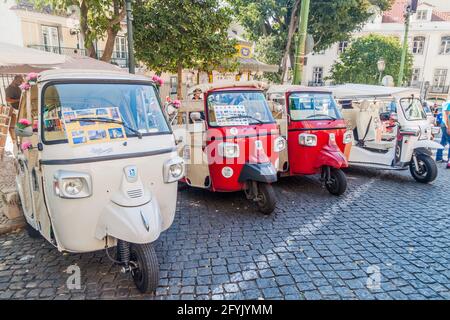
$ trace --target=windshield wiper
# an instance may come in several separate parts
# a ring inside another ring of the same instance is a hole
[[[309,119],[319,116],[327,117],[333,120],[337,120],[338,119],[330,115],[322,114],[314,114],[309,116],[305,119]]]
[[[101,123],[112,123],[116,124],[121,125],[132,132],[137,135],[139,139],[142,139],[142,133],[139,131],[133,128],[122,121],[114,120],[116,119],[99,117],[97,118],[93,117],[91,118],[87,117],[85,118],[80,118],[70,119],[70,121],[84,122]]]
[[[260,124],[264,124],[264,122],[259,119],[256,118],[248,115],[235,115],[237,116],[233,116],[225,118],[225,120],[237,119],[241,118],[246,119],[252,119],[256,121]]]

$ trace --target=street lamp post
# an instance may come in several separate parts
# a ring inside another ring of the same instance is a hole
[[[379,72],[379,76],[378,83],[381,84],[382,80],[382,76],[384,71],[385,71],[386,64],[384,59],[382,57],[377,63],[377,67]]]
[[[125,0],[126,4],[127,22],[127,28],[128,50],[129,73],[135,74],[135,67],[134,50],[133,35],[133,31],[132,20],[133,22],[132,11],[131,0]]]

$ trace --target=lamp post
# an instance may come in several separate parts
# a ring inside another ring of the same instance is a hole
[[[378,83],[381,84],[382,80],[382,75],[385,70],[386,66],[385,60],[382,57],[377,63],[377,67],[379,72],[379,76]]]
[[[128,53],[129,73],[135,74],[134,46],[133,39],[133,31],[132,20],[133,22],[132,11],[131,0],[125,0],[126,4],[127,22],[127,31],[128,49]]]

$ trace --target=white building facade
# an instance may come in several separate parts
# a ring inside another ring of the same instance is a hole
[[[409,37],[409,49],[414,58],[413,67],[413,74],[408,85],[426,90],[429,96],[446,98],[449,93],[450,77],[450,12],[442,11],[440,7],[426,2],[420,2],[417,11],[411,18]],[[405,27],[403,13],[407,2],[402,0],[396,2],[391,11],[382,14],[376,14],[370,22],[360,31],[354,34],[353,38],[363,37],[372,33],[398,37],[403,42]],[[330,83],[324,80],[330,73],[331,68],[335,61],[339,59],[339,55],[350,43],[342,42],[334,45],[325,51],[308,55],[307,63],[304,70],[304,84],[318,86]]]

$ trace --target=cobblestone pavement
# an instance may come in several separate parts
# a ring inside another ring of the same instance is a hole
[[[307,177],[285,178],[275,186],[279,201],[276,212],[271,216],[263,216],[250,206],[241,193],[222,194],[190,189],[180,192],[178,210],[174,225],[157,240],[157,253],[160,260],[161,280],[155,296],[139,294],[128,276],[120,274],[102,252],[82,254],[61,254],[42,239],[31,240],[24,231],[0,237],[0,298],[83,299],[87,298],[188,299],[450,299],[450,208],[444,205],[450,183],[450,172],[441,165],[438,179],[432,185],[422,185],[413,181],[408,172],[391,173],[352,169],[348,171],[349,191],[341,199],[331,196],[321,188],[317,180]],[[63,271],[71,264],[77,264],[82,270],[82,289],[69,291],[65,285],[68,274]]]

